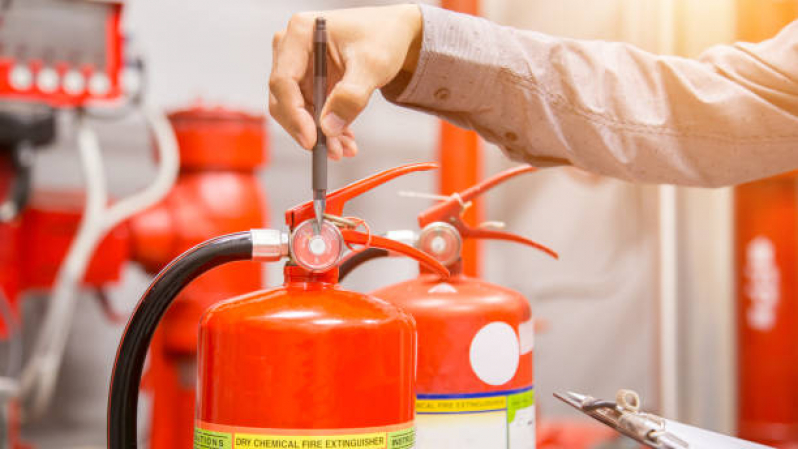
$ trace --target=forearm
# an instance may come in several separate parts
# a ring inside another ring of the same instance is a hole
[[[537,165],[572,164],[598,173],[637,181],[710,186],[736,183],[798,168],[798,82],[790,75],[798,72],[791,62],[796,54],[795,32],[787,30],[776,41],[752,46],[727,46],[713,48],[700,61],[649,54],[626,44],[562,39],[495,25],[490,22],[422,6],[425,24],[422,46],[415,72],[402,92],[390,85],[384,92],[391,101],[431,112],[462,126],[477,130],[484,138],[501,146],[510,157]]]

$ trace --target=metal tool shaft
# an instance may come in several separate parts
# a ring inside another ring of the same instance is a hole
[[[313,47],[314,51],[313,64],[314,75],[313,96],[317,134],[317,140],[313,149],[312,162],[312,182],[314,210],[318,227],[320,229],[326,207],[327,175],[327,140],[321,128],[321,112],[326,100],[327,92],[327,40],[326,19],[319,17],[315,22]]]

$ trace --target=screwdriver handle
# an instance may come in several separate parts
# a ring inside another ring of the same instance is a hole
[[[323,195],[327,188],[327,144],[326,137],[321,129],[321,112],[326,101],[327,91],[327,40],[326,20],[320,16],[315,22],[313,47],[314,51],[313,65],[314,75],[314,87],[313,96],[317,134],[317,141],[313,149],[312,174],[312,187],[315,195]]]

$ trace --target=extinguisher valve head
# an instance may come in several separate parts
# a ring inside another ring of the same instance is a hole
[[[252,257],[254,261],[265,262],[272,262],[277,261],[289,255],[289,246],[288,235],[282,231],[271,229],[251,229],[253,250],[252,251]]]
[[[433,222],[423,228],[419,236],[417,247],[428,254],[429,254],[445,266],[450,266],[457,262],[461,257],[462,245],[462,239],[460,233],[457,228],[450,224],[442,222]]]
[[[311,272],[323,272],[332,269],[339,263],[344,251],[343,237],[338,227],[328,221],[323,221],[318,233],[315,229],[316,221],[304,221],[293,232],[290,239],[290,249],[293,260],[298,265]]]

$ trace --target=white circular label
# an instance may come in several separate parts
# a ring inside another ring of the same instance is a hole
[[[64,89],[68,94],[73,95],[78,95],[83,93],[85,89],[85,80],[83,76],[79,71],[71,70],[65,74],[63,82]]]
[[[34,80],[33,72],[25,66],[21,65],[15,65],[9,73],[9,82],[12,87],[17,90],[26,90],[32,87]]]
[[[472,369],[479,379],[489,385],[495,386],[502,385],[508,382],[514,377],[520,362],[520,347],[517,335],[513,327],[504,322],[491,322],[478,331],[472,341],[470,349],[470,361]]]
[[[444,252],[447,248],[447,243],[445,238],[440,236],[436,236],[432,238],[431,245],[430,244],[432,252],[436,254],[440,254]]]
[[[54,69],[50,68],[45,68],[40,70],[37,76],[37,86],[42,92],[47,93],[52,93],[58,90],[60,81],[58,73]]]
[[[319,256],[323,254],[326,250],[327,246],[325,242],[323,236],[318,235],[311,238],[309,242],[309,249],[312,254]]]
[[[111,82],[109,78],[103,73],[95,73],[90,77],[88,85],[89,92],[93,95],[100,96],[108,94],[111,88]]]

